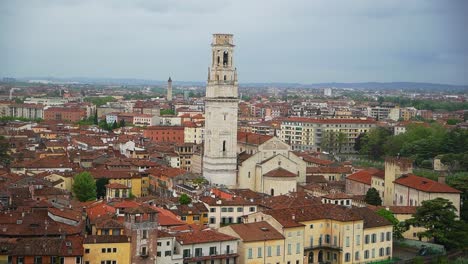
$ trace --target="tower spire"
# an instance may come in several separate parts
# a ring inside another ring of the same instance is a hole
[[[172,101],[172,80],[170,76],[168,80],[167,95],[166,100],[168,101]]]

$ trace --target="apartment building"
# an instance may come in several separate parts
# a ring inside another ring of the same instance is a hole
[[[253,223],[265,220],[286,238],[285,244],[287,248],[286,256],[293,254],[293,250],[297,250],[297,245],[302,246],[299,251],[303,253],[305,263],[362,263],[386,260],[392,258],[392,224],[368,208],[349,207],[331,204],[310,205],[312,206],[268,210],[248,215],[245,219],[244,223]],[[286,259],[280,263],[302,263],[301,260],[293,262],[293,259]]]
[[[361,133],[365,133],[376,126],[376,120],[369,118],[341,119],[319,119],[295,117],[291,117],[283,120],[281,124],[280,139],[291,146],[293,150],[318,151],[323,151],[322,140],[332,133],[345,133],[345,140],[341,142],[340,149],[336,152],[347,153],[353,153],[355,140]]]

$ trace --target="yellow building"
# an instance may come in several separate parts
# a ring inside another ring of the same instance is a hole
[[[336,263],[363,263],[389,259],[392,255],[392,235],[393,225],[386,220],[367,208],[355,208],[329,204],[321,204],[304,207],[269,210],[248,215],[244,222],[253,224],[257,221],[267,221],[287,239],[302,238],[304,263],[319,263],[323,262]],[[284,244],[292,244],[288,242]]]
[[[61,189],[66,190],[70,192],[72,191],[73,179],[74,174],[72,173],[53,173],[51,174],[44,177],[44,178],[49,181],[54,183],[57,182],[59,183],[54,186]]]
[[[253,223],[232,225],[220,228],[218,231],[225,234],[240,238],[240,241],[238,245],[239,263],[244,264],[282,263],[302,263],[303,255],[303,249],[301,244],[298,251],[295,245],[285,243],[285,237],[273,227],[265,221],[261,221]]]
[[[133,196],[138,197],[144,196],[148,194],[149,183],[149,179],[147,175],[142,175],[141,173],[134,171],[116,171],[100,169],[92,170],[89,171],[92,175],[94,179],[105,178],[109,180],[109,184],[118,184],[123,185],[128,187],[130,191]]]
[[[130,260],[131,244],[130,237],[119,235],[102,235],[98,236],[92,235],[85,237],[83,244],[84,251],[83,258],[84,264],[97,264],[101,263],[120,264],[130,264]]]
[[[193,203],[186,205],[178,205],[170,208],[171,212],[178,216],[178,218],[188,224],[202,224],[204,225],[209,223],[208,212],[208,210],[204,204],[200,202],[196,202],[198,203]]]

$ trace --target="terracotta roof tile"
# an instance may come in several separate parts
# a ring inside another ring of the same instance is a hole
[[[462,192],[445,184],[440,183],[429,179],[411,174],[407,174],[402,176],[393,182],[407,187],[408,187],[422,191],[426,192],[437,193],[460,193]]]
[[[210,229],[206,229],[204,230],[194,230],[191,232],[181,232],[175,235],[177,240],[180,244],[184,245],[193,244],[208,243],[226,241],[230,241],[237,240],[237,238],[232,236],[227,235]]]
[[[265,221],[249,223],[230,225],[229,227],[236,233],[237,233],[244,243],[247,242],[263,241],[268,240],[283,240],[284,236],[280,233],[273,227]]]
[[[289,171],[285,169],[281,168],[277,168],[277,169],[272,170],[264,174],[264,176],[269,177],[294,177],[298,176],[296,174]]]

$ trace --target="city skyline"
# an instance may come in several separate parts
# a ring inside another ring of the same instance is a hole
[[[461,1],[453,1],[448,4],[436,1],[386,1],[377,3],[373,1],[354,2],[336,1],[294,1],[285,5],[278,1],[249,3],[242,1],[206,1],[194,3],[175,1],[137,1],[133,2],[91,1],[35,1],[24,3],[13,1],[3,1],[0,5],[0,30],[4,36],[0,44],[0,76],[25,77],[32,76],[126,78],[165,80],[169,76],[181,81],[202,81],[206,80],[209,51],[207,38],[213,33],[233,33],[238,47],[236,55],[240,82],[279,82],[302,83],[339,82],[425,82],[464,85],[468,83],[468,54],[464,15],[468,5]]]

